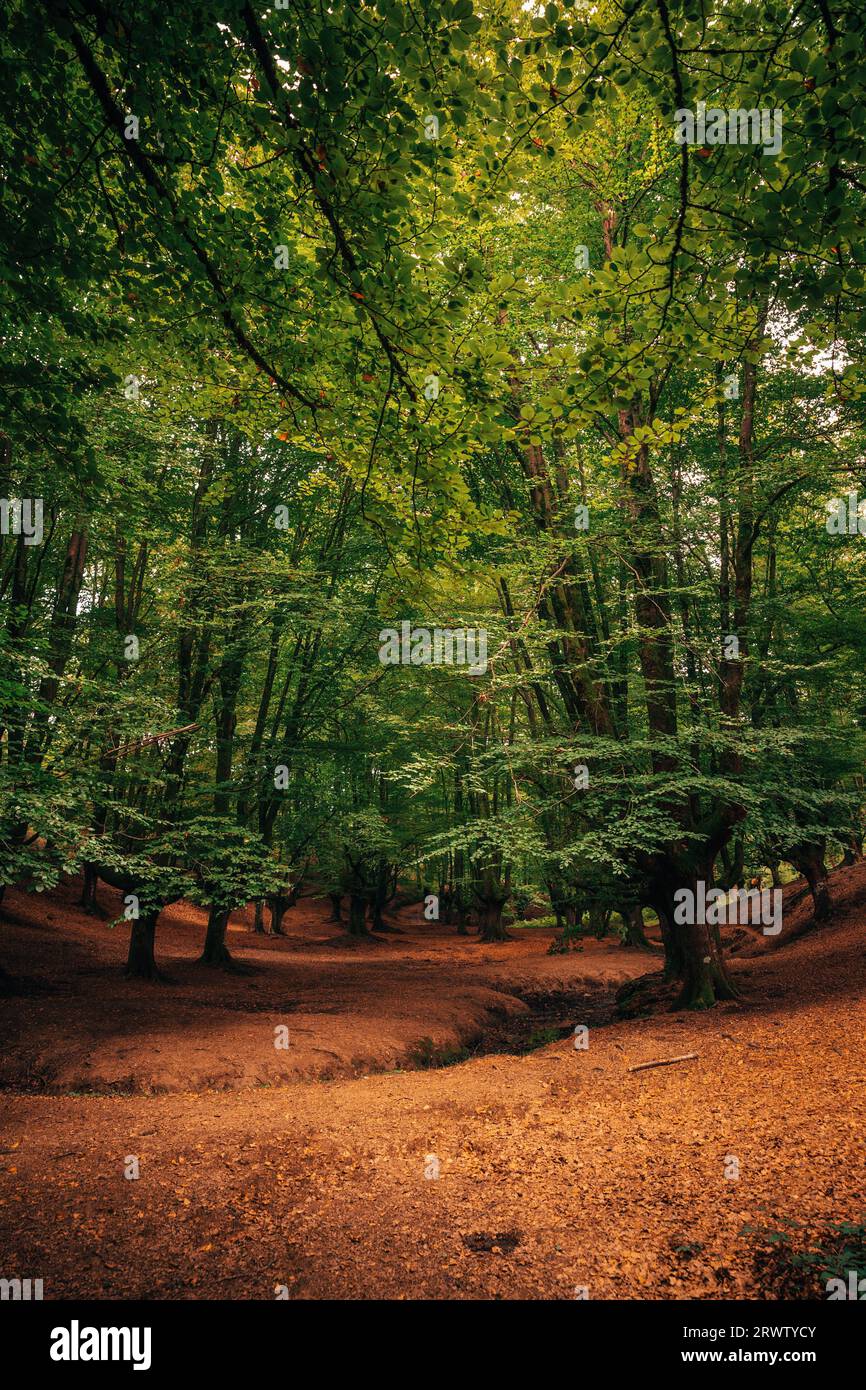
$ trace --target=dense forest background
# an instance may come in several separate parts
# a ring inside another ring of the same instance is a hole
[[[234,968],[224,940],[230,911],[254,901],[273,931],[305,881],[341,900],[352,933],[377,925],[399,882],[412,881],[457,928],[501,938],[505,909],[543,908],[569,937],[616,914],[625,939],[641,939],[642,908],[658,916],[674,1002],[705,1007],[733,991],[713,926],[676,922],[673,895],[684,886],[777,883],[792,869],[808,879],[818,917],[831,910],[827,865],[863,853],[866,703],[864,380],[864,12],[853,2],[517,4],[515,0],[300,0],[278,5],[64,2],[7,6],[0,22],[0,495],[7,502],[0,539],[0,883],[40,892],[83,871],[85,904],[98,911],[100,880],[124,892],[131,975],[157,974],[159,911],[183,896],[210,910],[203,961]],[[777,155],[756,144],[677,144],[674,111],[706,106],[775,112],[783,123]],[[487,667],[380,661],[383,629],[412,627],[486,632]]]

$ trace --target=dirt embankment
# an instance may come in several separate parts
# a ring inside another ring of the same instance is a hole
[[[568,1021],[568,1000],[587,993],[606,1000],[619,985],[657,964],[654,955],[620,948],[613,939],[586,942],[581,951],[553,957],[546,953],[555,932],[544,929],[517,929],[510,942],[484,946],[474,936],[459,938],[454,927],[424,922],[419,907],[405,908],[389,920],[399,933],[354,940],[329,919],[330,903],[304,897],[285,918],[283,939],[254,935],[251,911],[233,914],[227,944],[251,974],[236,975],[197,964],[207,921],[203,911],[184,901],[163,912],[157,930],[157,956],[168,980],[155,983],[122,979],[129,930],[86,915],[76,904],[80,885],[68,884],[49,897],[8,893],[0,936],[3,964],[17,978],[19,991],[0,1007],[0,1085],[31,1091],[168,1091],[241,1088],[363,1073],[454,1055],[490,1033],[507,1038],[509,1027],[532,1034],[532,1011],[539,1009],[539,1029]],[[120,894],[101,885],[100,900],[113,916],[121,913]],[[547,998],[562,1007],[545,1010]]]

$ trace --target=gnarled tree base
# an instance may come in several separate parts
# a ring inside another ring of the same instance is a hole
[[[230,911],[212,908],[210,914],[203,951],[196,964],[213,966],[235,974],[247,974],[252,973],[251,967],[242,965],[235,961],[225,945],[225,937]]]

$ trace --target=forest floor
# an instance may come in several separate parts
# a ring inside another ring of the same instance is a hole
[[[280,1287],[292,1298],[572,1298],[585,1288],[590,1298],[777,1297],[780,1288],[760,1241],[743,1227],[779,1230],[792,1220],[817,1238],[833,1221],[861,1219],[866,1208],[864,989],[866,985],[866,863],[833,874],[835,910],[826,926],[810,926],[810,903],[796,882],[786,889],[785,931],[779,940],[745,937],[730,964],[745,997],[704,1014],[667,1013],[610,1024],[611,995],[621,983],[658,967],[659,954],[593,941],[565,956],[547,956],[552,931],[521,928],[502,945],[486,946],[405,908],[391,919],[400,933],[369,941],[346,938],[318,902],[303,899],[285,920],[286,939],[255,937],[238,913],[228,942],[254,975],[226,975],[194,964],[203,939],[203,915],[184,903],[162,916],[156,950],[170,984],[126,983],[119,975],[127,933],[75,910],[76,884],[40,899],[8,893],[0,941],[4,966],[19,977],[19,992],[1,1002],[0,1274],[43,1279],[46,1298],[273,1298]],[[577,1050],[570,1036],[536,1047],[581,1022],[589,1024],[589,1049]],[[695,1059],[638,1072],[628,1068],[688,1053]],[[288,1050],[273,1047],[278,1026],[288,1027]]]

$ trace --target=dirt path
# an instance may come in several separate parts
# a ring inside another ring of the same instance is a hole
[[[4,1153],[0,1155],[0,1227],[6,1271],[44,1278],[46,1297],[270,1298],[281,1284],[291,1297],[570,1298],[584,1285],[592,1298],[774,1296],[755,1274],[744,1223],[776,1227],[787,1217],[812,1225],[861,1216],[866,1205],[864,1147],[866,934],[863,929],[864,865],[834,878],[842,908],[829,926],[778,951],[733,963],[749,1000],[702,1015],[668,1015],[591,1030],[585,1052],[566,1039],[524,1057],[486,1056],[452,1067],[231,1091],[120,1096],[10,1095],[2,1097]],[[640,1062],[695,1051],[698,1060],[639,1072],[627,1070]],[[545,956],[540,973],[586,962]],[[137,1181],[123,1177],[129,1155],[141,1165]],[[413,1018],[414,1035],[434,1035]],[[725,1178],[735,1158],[739,1179]]]

